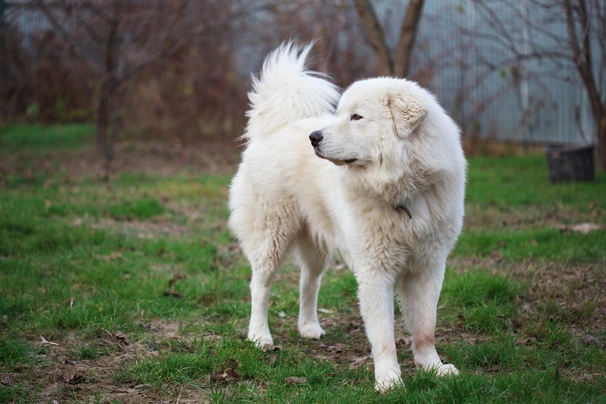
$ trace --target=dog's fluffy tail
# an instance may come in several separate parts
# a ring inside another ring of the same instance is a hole
[[[289,42],[283,44],[266,57],[260,77],[253,77],[253,91],[248,94],[251,106],[246,115],[249,119],[246,133],[242,136],[248,140],[265,137],[299,119],[317,116],[332,112],[340,94],[336,86],[325,79],[324,75],[306,69],[306,58],[313,44],[301,47]]]

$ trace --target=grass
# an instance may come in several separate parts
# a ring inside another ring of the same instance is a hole
[[[35,151],[53,149],[70,149],[84,146],[92,141],[94,133],[94,129],[92,125],[82,124],[66,124],[47,126],[24,124],[13,124],[0,129],[0,150],[10,153],[22,151]]]
[[[62,170],[59,162],[50,170],[26,174],[3,167],[0,183],[0,402],[62,402],[181,401],[202,402],[453,402],[457,403],[516,402],[606,402],[606,358],[603,348],[606,337],[603,290],[606,285],[606,241],[604,229],[587,234],[563,231],[556,226],[588,222],[606,226],[606,177],[602,174],[591,184],[549,184],[543,156],[471,159],[470,164],[465,229],[449,261],[439,309],[437,337],[439,354],[462,370],[459,377],[440,378],[415,369],[403,330],[398,326],[398,345],[405,385],[383,396],[374,393],[372,361],[357,306],[355,281],[349,271],[335,264],[325,276],[319,299],[320,319],[327,333],[321,341],[308,341],[297,336],[297,269],[288,263],[280,274],[273,289],[270,311],[271,328],[278,347],[263,353],[243,338],[249,313],[248,288],[250,269],[228,231],[226,202],[230,175],[210,175],[180,167],[167,173],[121,171],[106,182]],[[33,162],[88,147],[90,127],[74,125],[46,128],[25,125],[0,132],[0,157],[35,153]]]

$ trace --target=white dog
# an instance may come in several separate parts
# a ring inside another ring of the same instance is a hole
[[[288,251],[293,250],[300,268],[300,305],[298,328],[303,337],[319,339],[324,333],[317,319],[317,298],[322,274],[333,251],[338,250],[357,278],[360,310],[372,349],[377,390],[384,392],[400,380],[401,371],[397,361],[394,331],[394,287],[399,295],[406,326],[412,336],[412,348],[417,366],[435,371],[440,375],[459,373],[455,367],[441,362],[434,344],[437,305],[444,275],[446,259],[460,232],[463,223],[466,163],[460,143],[459,129],[430,93],[411,81],[384,77],[355,82],[341,96],[335,86],[316,73],[305,70],[305,62],[310,46],[301,49],[286,43],[267,57],[260,77],[254,80],[254,91],[249,94],[251,105],[247,130],[244,137],[249,141],[230,191],[230,227],[239,240],[252,268],[251,291],[252,310],[248,338],[261,346],[274,343],[267,323],[270,288],[282,259]]]

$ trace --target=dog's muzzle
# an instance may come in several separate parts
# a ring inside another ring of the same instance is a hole
[[[323,135],[321,131],[317,130],[318,131],[313,131],[309,136],[309,138],[313,147],[316,148],[318,147],[320,143],[323,139]]]

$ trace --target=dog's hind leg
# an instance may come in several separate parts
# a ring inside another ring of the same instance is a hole
[[[415,266],[415,272],[402,275],[397,282],[397,288],[402,306],[405,324],[408,330],[412,335],[412,349],[415,362],[417,366],[430,371],[434,371],[439,375],[458,374],[458,370],[452,365],[442,363],[435,348],[435,335],[437,308],[444,273],[445,259],[422,268]]]
[[[295,225],[287,220],[279,220],[279,216],[277,215],[268,220],[258,222],[264,226],[263,231],[259,231],[254,234],[252,239],[245,240],[243,244],[244,250],[251,265],[252,273],[250,286],[251,292],[251,315],[248,333],[248,339],[255,342],[260,347],[273,344],[273,339],[269,329],[268,316],[270,289],[280,264],[285,253],[291,245],[297,231]],[[273,226],[266,226],[272,222]]]
[[[300,278],[300,303],[298,325],[298,329],[302,337],[308,338],[319,339],[324,333],[319,323],[317,315],[317,301],[321,280],[322,274],[327,264],[327,252],[325,248],[319,248],[310,238],[307,234],[302,234],[294,243],[296,258],[301,271]]]

